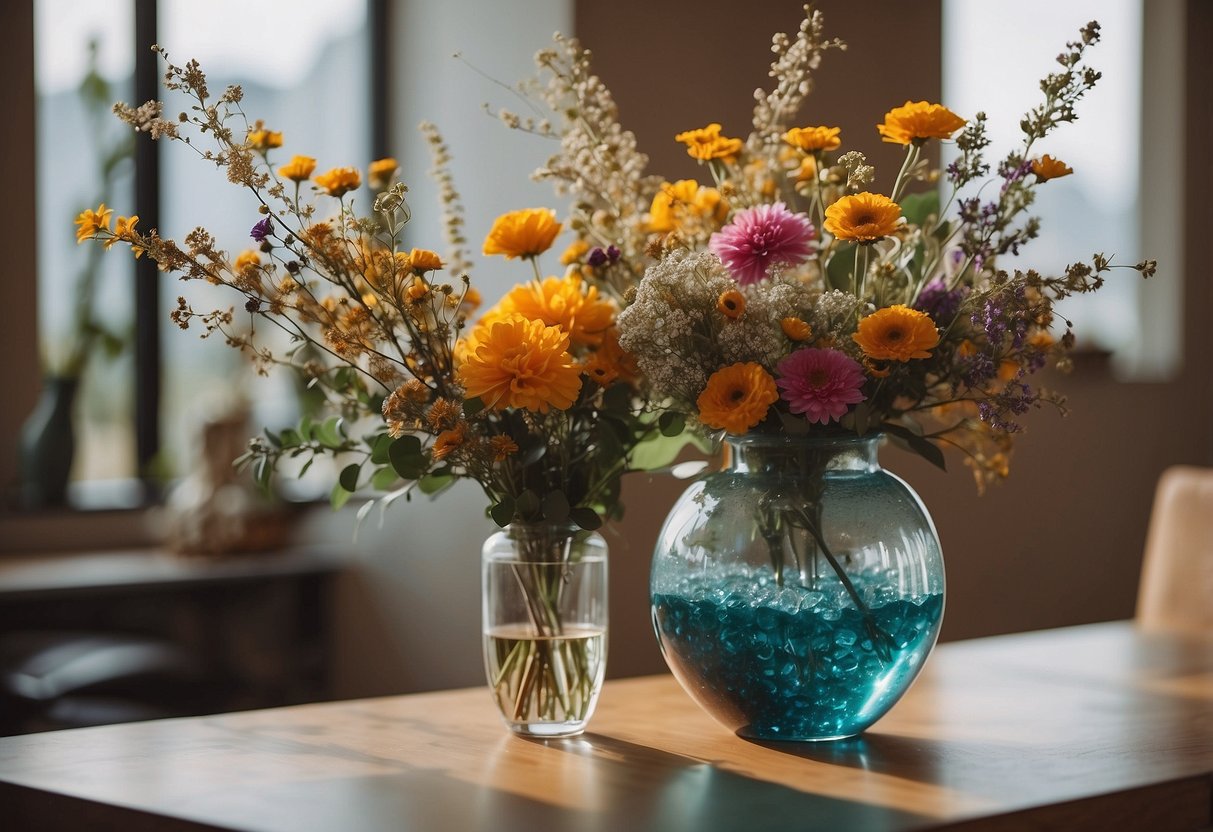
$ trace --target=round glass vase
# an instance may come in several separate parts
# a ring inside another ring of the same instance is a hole
[[[742,736],[764,740],[828,741],[856,735],[878,721],[909,687],[936,641],[943,614],[944,572],[938,535],[921,501],[905,482],[881,468],[876,456],[880,437],[764,436],[729,437],[726,467],[693,483],[672,509],[659,536],[652,565],[651,594],[654,627],[666,662],[687,693],[720,723]]]
[[[598,533],[585,531],[573,525],[512,524],[488,537],[482,551],[482,607],[484,659],[489,688],[507,726],[516,733],[536,737],[557,737],[581,734],[594,711],[603,681],[606,661],[608,610],[607,544]]]

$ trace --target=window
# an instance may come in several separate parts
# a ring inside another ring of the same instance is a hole
[[[113,100],[135,101],[154,96],[172,101],[158,86],[160,69],[146,58],[151,41],[159,42],[177,62],[198,58],[216,90],[237,82],[245,88],[245,111],[286,135],[282,164],[292,151],[316,157],[322,166],[366,163],[373,143],[382,150],[382,117],[372,120],[371,96],[384,97],[383,79],[372,77],[371,63],[385,54],[386,27],[369,25],[387,15],[383,0],[313,0],[249,4],[241,0],[221,0],[199,4],[162,0],[125,0],[83,6],[70,0],[32,0],[35,14],[35,71],[37,94],[39,348],[46,375],[71,370],[72,348],[83,329],[102,333],[85,343],[87,359],[76,414],[77,447],[68,502],[74,507],[133,505],[155,490],[140,486],[177,477],[190,465],[190,439],[201,415],[235,396],[257,397],[252,420],[273,425],[289,417],[294,393],[288,380],[246,391],[249,362],[225,345],[164,325],[179,293],[200,305],[228,306],[233,299],[173,281],[141,262],[138,291],[132,258],[75,243],[71,219],[83,208],[104,201],[119,215],[141,214],[141,228],[156,226],[179,241],[195,225],[206,225],[233,256],[250,244],[248,230],[258,217],[254,201],[180,146],[151,146],[147,137],[137,137],[142,156],[125,153],[103,174],[103,158],[132,138],[109,110]],[[136,197],[136,180],[153,183],[152,195],[159,198],[158,216],[148,216],[147,188]],[[96,290],[80,303],[71,302],[90,279]],[[93,68],[96,78],[81,87]],[[146,90],[136,88],[137,72]]]
[[[1032,213],[1042,218],[1042,234],[1030,244],[1025,261],[1037,268],[1058,272],[1071,262],[1101,251],[1122,263],[1138,262],[1147,250],[1160,261],[1160,270],[1180,276],[1179,263],[1166,261],[1167,246],[1152,235],[1143,215],[1143,163],[1142,132],[1144,59],[1159,60],[1144,51],[1142,0],[1088,0],[1059,4],[1045,0],[976,3],[944,0],[943,99],[951,109],[966,115],[983,108],[989,117],[989,160],[993,165],[1022,139],[1019,118],[1040,100],[1039,79],[1058,68],[1053,58],[1088,20],[1101,21],[1101,42],[1090,52],[1090,63],[1104,73],[1096,88],[1078,104],[1078,121],[1060,127],[1032,150],[1066,160],[1080,160],[1072,177],[1040,189]],[[1110,350],[1118,372],[1135,376],[1173,373],[1178,347],[1178,305],[1172,304],[1169,327],[1151,326],[1143,302],[1159,288],[1152,284],[1148,293],[1129,272],[1116,271],[1099,294],[1067,300],[1059,309],[1074,322],[1080,346]]]

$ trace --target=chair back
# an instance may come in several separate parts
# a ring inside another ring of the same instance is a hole
[[[1136,612],[1138,625],[1146,629],[1195,630],[1213,633],[1213,469],[1188,466],[1174,466],[1163,472],[1157,487],[1149,524]]]

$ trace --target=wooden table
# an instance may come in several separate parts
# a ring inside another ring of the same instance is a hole
[[[1128,623],[1112,623],[947,644],[937,649],[922,677],[894,710],[859,740],[821,744],[758,744],[735,738],[704,715],[667,675],[608,682],[590,732],[581,738],[541,742],[508,735],[482,688],[88,729],[0,739],[0,829],[325,830],[622,830],[709,832],[713,830],[1134,830],[1208,829],[1213,811],[1213,638],[1145,635]]]

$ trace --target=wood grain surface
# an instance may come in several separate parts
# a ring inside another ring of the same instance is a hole
[[[755,743],[734,737],[699,710],[668,675],[608,682],[589,734],[571,740],[533,741],[512,736],[502,726],[484,688],[78,730],[0,739],[0,827],[6,829],[111,829],[356,830],[785,830],[1038,829],[1195,830],[1209,827],[1213,802],[1213,637],[1138,633],[1130,623],[1112,623],[946,644],[937,649],[922,676],[892,712],[859,739],[825,744]]]

